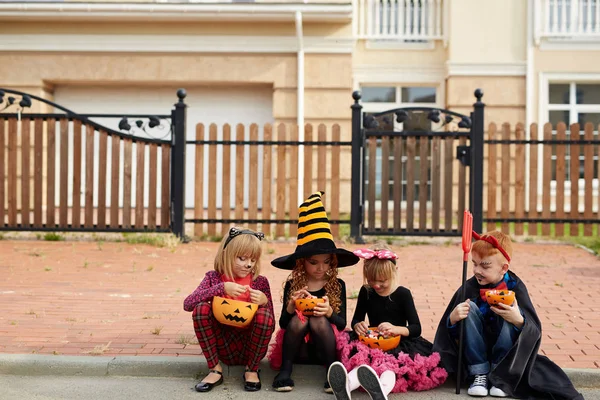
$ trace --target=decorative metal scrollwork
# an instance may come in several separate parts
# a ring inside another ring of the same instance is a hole
[[[20,112],[26,108],[30,108],[32,104],[32,100],[30,96],[26,94],[21,95],[20,101],[17,97],[10,95],[5,99],[5,91],[0,90],[0,111],[3,111],[11,107],[17,107],[16,112]]]
[[[363,120],[363,128],[370,130],[394,130],[394,121],[399,124],[402,123],[421,122],[425,119],[439,125],[432,129],[426,129],[433,131],[456,131],[460,129],[470,129],[472,125],[472,121],[469,117],[446,110],[423,107],[410,107],[412,108],[390,110],[382,113],[365,113]]]
[[[141,119],[135,120],[133,127],[126,116],[120,120],[118,127],[120,131],[124,131],[131,135],[135,135],[136,130],[144,132],[148,137],[161,140],[168,138],[171,134],[171,119],[162,119],[155,116],[149,116],[147,122]],[[156,133],[161,132],[162,130],[162,135]]]

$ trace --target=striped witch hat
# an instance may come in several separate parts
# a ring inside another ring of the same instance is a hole
[[[280,257],[272,261],[272,265],[280,269],[291,270],[295,267],[297,259],[304,258],[320,254],[336,254],[338,262],[338,268],[353,265],[359,262],[359,258],[350,251],[336,247],[331,233],[329,221],[324,207],[321,198],[324,193],[323,191],[318,191],[307,198],[299,207],[299,217],[297,239],[297,246],[295,252],[289,255]]]

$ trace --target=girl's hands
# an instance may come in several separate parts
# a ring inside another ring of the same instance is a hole
[[[379,332],[385,336],[389,337],[392,336],[408,336],[409,334],[408,328],[406,327],[392,325],[391,323],[387,322],[383,322],[377,328]]]
[[[324,316],[328,318],[332,315],[333,311],[331,307],[327,296],[323,296],[324,302],[315,304],[313,315],[316,317]]]
[[[262,291],[253,289],[248,286],[246,286],[249,291],[250,295],[251,302],[256,304],[260,306],[267,304],[268,300],[266,296]]]
[[[308,286],[304,286],[303,288],[299,290],[292,293],[288,302],[287,307],[286,309],[289,314],[293,314],[296,307],[295,306],[295,302],[297,299],[308,298],[312,297],[308,291]]]
[[[511,306],[502,303],[489,307],[492,311],[501,317],[507,322],[515,326],[516,328],[521,329],[524,323],[524,319],[522,315],[518,306],[517,300],[515,298],[513,305]]]
[[[450,324],[454,326],[457,322],[467,318],[470,308],[469,300],[467,299],[465,302],[459,303],[451,313],[449,317],[450,319]]]
[[[364,336],[366,335],[368,328],[368,326],[366,322],[365,321],[361,321],[361,322],[356,323],[353,328],[355,332],[359,335]]]
[[[246,286],[241,285],[234,282],[225,282],[224,285],[224,290],[226,294],[232,297],[236,297],[241,295],[245,293],[248,289],[248,287]]]

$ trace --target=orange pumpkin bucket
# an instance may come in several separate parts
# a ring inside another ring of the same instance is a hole
[[[258,308],[258,304],[215,296],[213,297],[212,306],[213,314],[219,323],[239,328],[245,328],[250,324]]]
[[[486,293],[486,299],[489,305],[493,306],[501,303],[508,305],[512,305],[515,299],[515,292],[508,290],[487,290]]]
[[[322,298],[306,298],[300,299],[295,300],[295,305],[297,310],[301,311],[305,316],[313,316],[314,311],[314,307],[319,303],[323,303],[325,300]]]
[[[359,335],[359,341],[365,344],[370,348],[379,349],[383,351],[387,351],[395,348],[399,345],[400,341],[400,336],[385,337],[379,334],[377,328],[369,328],[368,335],[366,336]]]

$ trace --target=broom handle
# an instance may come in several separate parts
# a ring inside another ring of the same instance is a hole
[[[456,394],[460,394],[461,379],[462,367],[463,347],[464,341],[464,326],[465,320],[461,320],[459,328],[459,346],[458,361],[456,379]],[[466,274],[467,270],[468,262],[467,260],[463,260],[463,266],[462,285],[461,289],[460,300],[463,300],[465,296],[465,289],[464,285],[466,280]],[[465,254],[465,258],[467,258],[468,254]]]

